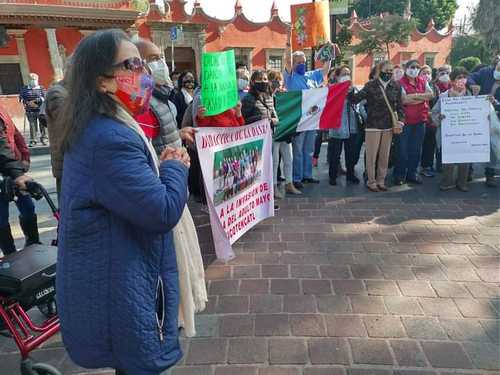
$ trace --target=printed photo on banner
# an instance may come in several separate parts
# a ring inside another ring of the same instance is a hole
[[[214,205],[217,206],[249,188],[262,175],[260,165],[262,161],[262,156],[263,140],[260,140],[223,150],[215,153],[213,176],[215,188],[214,195]]]
[[[272,162],[272,131],[268,120],[263,120],[246,126],[229,128],[200,128],[196,134],[196,144],[200,160],[216,254],[219,259],[228,260],[235,256],[230,246],[249,230],[261,221],[274,215],[273,167]]]

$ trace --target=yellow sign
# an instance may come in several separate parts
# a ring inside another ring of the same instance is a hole
[[[348,12],[348,0],[330,0],[329,4],[330,10],[330,14],[333,15],[338,15],[347,14]]]

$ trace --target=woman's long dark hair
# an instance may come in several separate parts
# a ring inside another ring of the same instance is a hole
[[[71,65],[64,79],[68,92],[68,96],[65,102],[64,111],[60,119],[63,125],[62,142],[62,152],[69,150],[72,144],[76,141],[93,117],[99,114],[110,117],[116,116],[117,104],[110,96],[97,90],[97,85],[99,77],[111,74],[117,53],[121,42],[131,40],[122,30],[112,29],[98,31],[81,40],[72,56]]]

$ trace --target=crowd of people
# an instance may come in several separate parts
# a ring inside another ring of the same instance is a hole
[[[188,336],[194,335],[194,313],[204,309],[207,298],[200,250],[194,224],[187,206],[188,192],[206,204],[200,161],[195,146],[196,127],[237,127],[267,118],[273,128],[279,124],[274,98],[277,92],[312,89],[353,80],[349,66],[332,67],[332,61],[324,61],[319,69],[307,71],[305,54],[300,51],[291,52],[288,44],[283,72],[258,70],[251,72],[241,63],[235,68],[240,101],[236,106],[214,116],[208,116],[202,104],[200,86],[193,72],[170,72],[160,49],[149,40],[131,39],[120,30],[103,30],[85,37],[78,45],[70,59],[63,80],[55,83],[45,93],[33,76],[28,88],[20,95],[28,114],[37,120],[42,109],[49,129],[53,172],[56,179],[61,214],[57,282],[58,306],[63,340],[72,359],[79,365],[91,368],[112,367],[120,374],[155,375],[176,363],[180,358],[179,327],[183,327]],[[274,194],[278,200],[286,194],[301,195],[305,185],[320,183],[313,175],[324,137],[328,139],[329,184],[335,187],[340,176],[345,175],[347,183],[359,184],[362,178],[355,171],[365,144],[364,177],[369,192],[385,192],[393,185],[418,184],[442,171],[441,189],[468,190],[467,183],[471,176],[471,166],[467,164],[451,165],[441,163],[439,133],[441,99],[445,97],[487,94],[498,115],[500,108],[500,59],[498,55],[492,64],[469,73],[463,68],[440,67],[435,71],[413,59],[400,67],[384,60],[375,66],[367,83],[361,88],[351,86],[345,102],[339,127],[323,133],[305,131],[273,143]],[[0,155],[4,160],[2,174],[11,176],[21,189],[26,188],[29,155],[6,115],[0,111],[0,121],[6,137],[0,139]],[[224,158],[214,169],[223,189],[256,174],[260,151],[250,150],[239,159]],[[28,242],[39,242],[33,203],[21,196],[17,201]],[[1,210],[0,246],[5,255],[13,250]],[[495,187],[494,154],[485,169],[486,184]],[[393,184],[388,184],[388,170],[392,167]],[[343,152],[345,171],[340,160]]]

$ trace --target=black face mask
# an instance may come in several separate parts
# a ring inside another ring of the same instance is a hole
[[[392,77],[392,73],[382,72],[380,74],[380,79],[385,82],[391,81],[390,80]]]
[[[255,82],[254,81],[253,86],[257,92],[261,93],[265,93],[268,92],[269,88],[269,83],[267,82]]]

